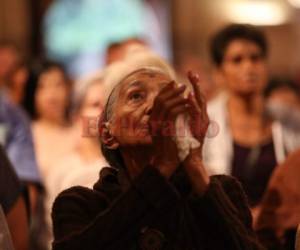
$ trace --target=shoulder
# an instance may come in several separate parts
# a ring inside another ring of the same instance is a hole
[[[83,187],[76,186],[68,189],[60,193],[54,202],[51,215],[53,224],[53,229],[54,235],[56,240],[71,236],[76,232],[81,230],[89,225],[99,213],[105,210],[108,206],[105,196],[98,193],[93,190]]]
[[[2,105],[2,111],[6,117],[8,121],[14,122],[18,122],[29,123],[29,119],[24,110],[13,103],[7,97],[3,95],[2,98],[1,107]]]
[[[81,214],[80,213],[89,211],[93,213],[93,212],[102,210],[108,207],[113,198],[112,193],[114,194],[114,198],[120,193],[115,191],[120,191],[117,177],[116,170],[106,167],[100,171],[100,177],[92,189],[85,187],[79,186],[75,186],[67,189],[61,192],[56,198],[53,205],[52,212],[52,217],[65,211]]]
[[[71,213],[77,213],[79,214],[83,212],[83,210],[87,211],[90,207],[91,209],[96,206],[98,209],[103,207],[103,209],[107,207],[107,200],[104,194],[100,193],[88,188],[79,186],[75,186],[65,190],[60,193],[56,198],[53,205],[52,212],[52,217],[62,212],[67,211]]]
[[[207,107],[208,113],[209,115],[213,115],[215,111],[219,112],[223,112],[226,103],[228,99],[228,94],[226,92],[222,92],[218,94],[218,95],[208,102]]]

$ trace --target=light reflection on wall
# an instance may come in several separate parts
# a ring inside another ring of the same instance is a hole
[[[68,67],[74,78],[97,69],[103,65],[104,61],[105,50],[108,44],[132,37],[138,37],[144,39],[152,47],[167,57],[170,51],[166,51],[168,41],[164,40],[163,33],[160,29],[160,25],[151,7],[147,5],[141,0],[58,0],[49,8],[44,21],[44,42],[49,57],[64,62]]]
[[[272,25],[278,25],[283,24],[289,21],[290,15],[289,8],[280,1],[270,1],[262,0],[258,1],[240,0],[232,0],[226,2],[225,8],[227,17],[230,21],[238,23],[247,23],[255,25],[265,25],[263,26]]]
[[[300,0],[288,0],[289,3],[293,6],[297,8],[300,8]]]

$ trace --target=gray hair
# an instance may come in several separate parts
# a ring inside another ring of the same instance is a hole
[[[97,72],[96,72],[91,75],[85,77],[81,79],[77,82],[76,81],[75,86],[73,90],[72,99],[72,113],[74,114],[78,113],[78,112],[82,106],[86,96],[88,90],[92,85],[97,84],[103,84],[103,75],[101,71]]]

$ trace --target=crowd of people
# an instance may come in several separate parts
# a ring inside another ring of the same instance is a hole
[[[189,63],[183,66],[181,72],[175,70],[173,66],[154,52],[141,39],[133,38],[111,44],[107,50],[106,67],[79,79],[70,79],[63,66],[56,62],[41,60],[29,64],[24,61],[18,49],[8,42],[0,42],[0,223],[7,224],[7,231],[0,231],[0,249],[32,250],[153,249],[238,249],[242,250],[259,249],[284,250],[295,249],[296,233],[300,218],[300,84],[288,78],[270,76],[268,69],[268,44],[263,32],[252,26],[232,24],[218,31],[211,41],[210,51],[216,74],[221,79],[220,83],[213,82],[214,77],[206,77],[207,72],[197,71]]]

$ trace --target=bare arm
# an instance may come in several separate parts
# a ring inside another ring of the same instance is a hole
[[[26,210],[25,203],[21,195],[19,197],[7,215],[7,222],[11,235],[15,250],[25,250],[29,249],[28,246],[28,220]]]

